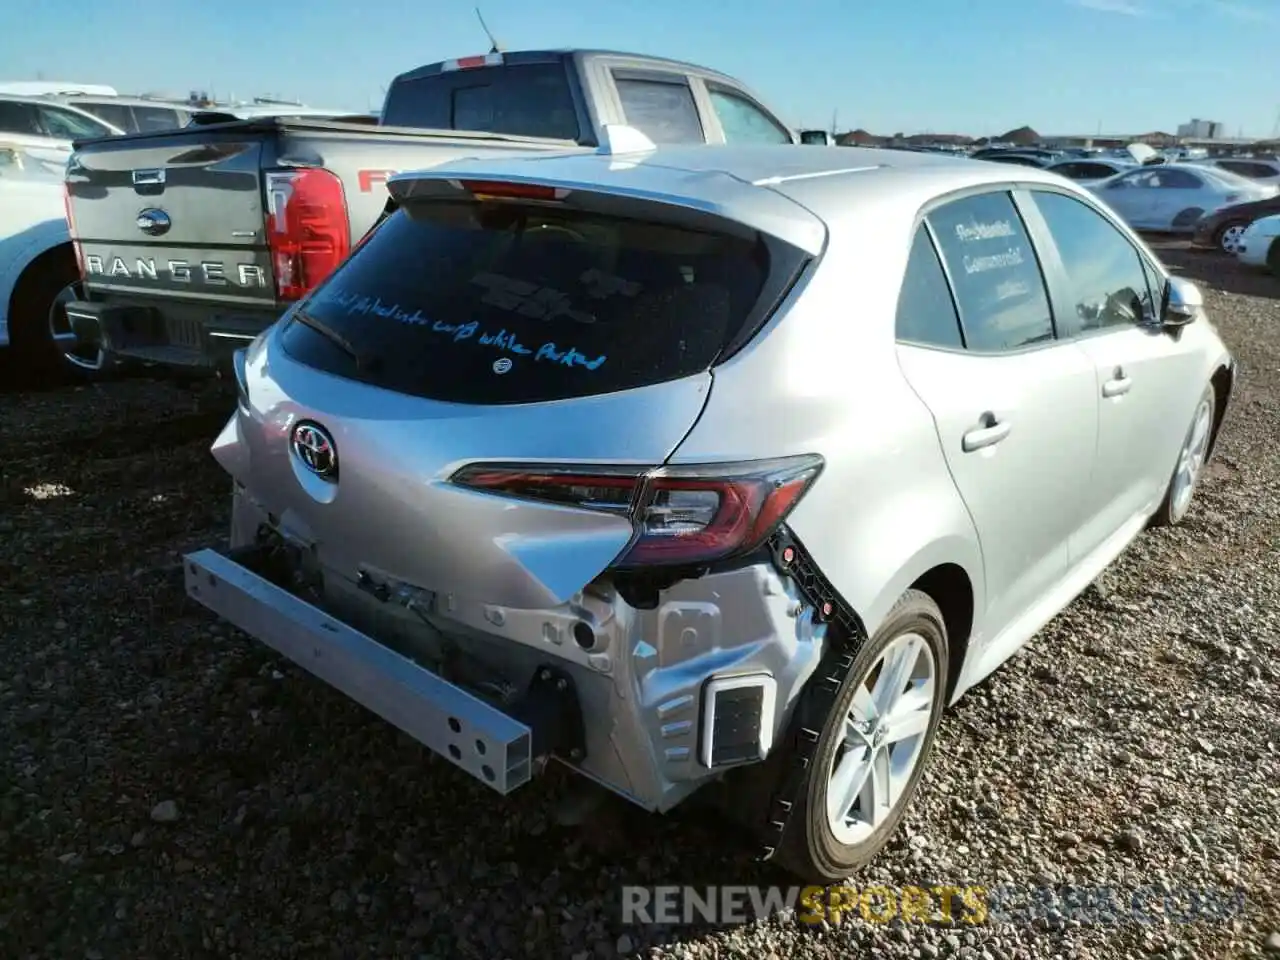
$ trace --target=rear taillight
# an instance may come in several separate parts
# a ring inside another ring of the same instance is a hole
[[[275,278],[277,299],[284,301],[299,300],[329,275],[347,256],[351,247],[349,222],[344,190],[340,179],[330,171],[319,168],[267,172],[266,177],[266,232]]]
[[[643,469],[485,464],[466,466],[451,478],[455,484],[492,493],[612,513],[630,518],[635,528],[635,537],[613,564],[617,568],[702,564],[747,553],[759,547],[782,523],[821,472],[824,460],[816,454],[765,461]]]
[[[74,219],[69,189],[69,185],[64,180],[63,187],[63,193],[65,216],[76,259],[81,280],[85,279],[85,265],[82,245],[79,239]]]

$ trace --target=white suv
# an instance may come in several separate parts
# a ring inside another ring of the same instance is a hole
[[[8,144],[22,147],[35,157],[63,164],[70,157],[72,141],[76,140],[121,135],[125,131],[80,109],[51,102],[47,98],[0,93],[0,138]]]

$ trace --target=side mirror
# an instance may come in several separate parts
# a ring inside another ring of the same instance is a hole
[[[833,142],[829,132],[825,130],[802,130],[800,133],[800,140],[802,144],[830,146]]]
[[[1161,306],[1160,323],[1166,329],[1183,327],[1195,321],[1202,311],[1204,302],[1202,292],[1195,283],[1180,277],[1171,277],[1166,283]]]

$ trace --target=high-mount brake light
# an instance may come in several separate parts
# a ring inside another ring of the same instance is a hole
[[[470,193],[478,200],[497,199],[553,201],[561,200],[569,194],[568,190],[545,185],[502,181],[458,180],[458,187]]]
[[[480,68],[480,67],[501,65],[504,61],[503,55],[499,53],[490,53],[483,55],[468,56],[446,61],[442,65],[442,72]]]
[[[451,479],[455,484],[491,493],[613,513],[631,519],[636,531],[631,543],[612,565],[616,568],[700,565],[748,553],[760,546],[780,526],[819,475],[824,463],[820,455],[801,456],[744,463],[665,467],[646,470],[615,467],[478,464],[462,468]]]
[[[86,278],[85,262],[82,244],[78,236],[72,208],[69,186],[64,180],[62,188],[65,215],[81,281]]]
[[[271,171],[266,174],[266,233],[275,277],[277,298],[282,301],[298,301],[329,275],[347,256],[351,250],[349,219],[342,182],[333,172],[322,168]]]

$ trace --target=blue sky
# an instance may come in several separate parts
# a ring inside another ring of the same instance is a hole
[[[507,49],[592,46],[661,54],[700,62],[743,79],[796,126],[827,126],[836,109],[841,130],[859,126],[875,132],[960,132],[989,135],[1026,123],[1047,134],[1168,130],[1193,117],[1223,121],[1231,134],[1271,135],[1280,113],[1280,0],[629,0],[480,0],[486,19]],[[376,106],[390,77],[416,65],[488,49],[470,3],[447,0],[312,0],[304,4],[220,0],[193,2],[90,4],[68,0],[9,0],[0,11],[0,79],[48,79],[109,83],[124,91],[211,89],[220,95],[285,94],[317,106],[364,110]]]

